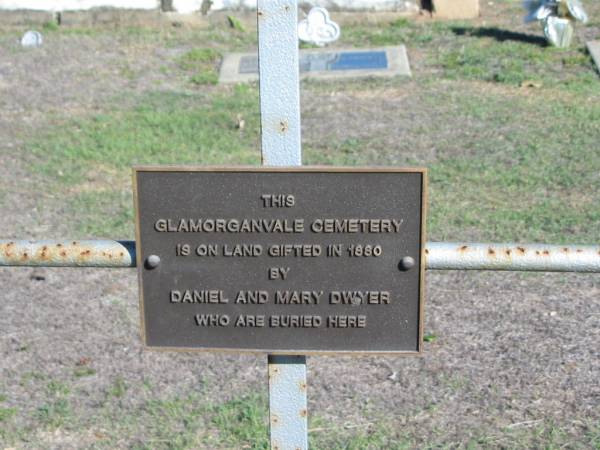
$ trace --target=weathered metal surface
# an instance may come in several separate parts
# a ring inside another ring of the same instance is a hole
[[[426,246],[426,270],[491,270],[600,273],[600,246],[580,245],[582,246],[539,244],[463,243],[429,242]],[[95,240],[78,241],[64,240],[26,241],[18,240],[0,240],[0,266],[89,267],[101,267],[126,268],[135,267],[135,241]],[[44,248],[53,250],[43,254]]]
[[[298,49],[297,40],[297,0],[286,0],[282,2],[269,0],[258,0],[257,9],[259,52],[262,163],[266,165],[281,166],[293,166],[302,164]],[[304,356],[270,356],[268,362],[270,395],[269,399],[270,441],[272,450],[281,450],[285,449],[308,450],[307,400],[306,391],[306,361]],[[300,409],[305,412],[301,415],[294,415],[293,409]],[[303,386],[304,390],[299,390],[297,386]],[[282,20],[277,15],[283,15]]]
[[[225,168],[152,167],[135,169],[138,246],[141,303],[145,330],[145,342],[150,347],[247,351],[290,354],[349,352],[415,353],[420,351],[422,281],[421,256],[423,251],[425,174],[422,170],[323,168]]]
[[[136,263],[135,254],[135,242],[131,241],[97,240],[45,240],[37,241],[15,240],[0,240],[0,266],[35,266],[58,267],[135,267]]]
[[[270,404],[270,424],[271,450],[303,450],[308,448],[307,433],[307,420],[308,414],[307,403],[306,356],[282,356],[270,355],[268,359],[269,394]]]
[[[426,246],[426,270],[491,270],[600,273],[600,246],[581,245],[577,246],[570,245],[495,243],[463,243],[429,242]],[[0,266],[88,267],[101,267],[124,268],[135,267],[135,241],[95,240],[78,241],[64,240],[26,241],[18,240],[0,240]],[[52,250],[52,257],[47,253],[42,254],[44,247]],[[121,255],[122,249],[127,250]]]
[[[257,0],[260,88],[260,98],[263,164],[270,166],[293,166],[301,164],[300,133],[300,106],[297,19],[297,0]]]
[[[600,272],[600,246],[569,246],[538,244],[516,244],[512,243],[502,244],[476,243],[428,243],[426,249],[426,268],[432,270],[490,270],[564,272]]]

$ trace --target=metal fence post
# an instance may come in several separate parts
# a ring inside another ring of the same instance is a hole
[[[296,166],[302,164],[301,141],[299,78],[299,58],[297,28],[297,0],[258,0],[257,8],[259,57],[262,160],[263,165],[276,166]],[[272,450],[304,450],[308,448],[307,424],[306,367],[306,356],[283,356],[269,355],[268,360],[269,388],[270,441]]]

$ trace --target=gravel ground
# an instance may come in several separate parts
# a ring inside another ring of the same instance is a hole
[[[600,421],[600,277],[596,275],[432,272],[427,274],[426,332],[438,338],[426,344],[423,358],[356,357],[309,357],[309,399],[311,412],[331,421],[331,428],[389,420],[424,443],[439,435],[450,445],[480,434],[494,435],[508,426],[516,429],[544,422],[556,423],[577,438]],[[38,372],[57,379],[72,378],[73,371],[83,359],[96,371],[95,375],[72,380],[76,410],[91,417],[112,382],[120,376],[130,387],[122,406],[124,414],[156,395],[177,396],[198,389],[208,401],[223,401],[257,389],[266,389],[266,358],[251,356],[146,352],[140,346],[136,273],[132,270],[30,269],[0,269],[0,390],[8,395],[7,405],[17,408],[24,424],[44,399],[44,391],[26,376]],[[51,124],[55,113],[81,114],[106,107],[116,94],[134,95],[157,86],[167,89],[178,85],[155,69],[168,50],[122,41],[115,37],[62,37],[55,35],[36,53],[20,51],[12,36],[0,37],[0,236],[8,238],[64,237],[65,226],[60,203],[28,173],[29,156],[21,151],[25,136]],[[348,136],[361,138],[380,131],[392,143],[406,132],[391,115],[404,97],[401,88],[393,93],[396,103],[381,103],[381,98],[354,95],[325,106],[318,96],[304,98],[306,139],[316,141],[318,136]],[[49,448],[88,448],[90,436],[46,436],[41,429],[36,440]],[[125,60],[138,75],[133,80],[119,75]],[[411,96],[414,108],[400,122],[408,126],[419,100]],[[426,160],[434,157],[434,142],[430,136],[431,155],[419,155]],[[422,137],[411,133],[408,138],[416,141]],[[405,97],[413,85],[408,82]],[[47,201],[53,206],[40,208]]]

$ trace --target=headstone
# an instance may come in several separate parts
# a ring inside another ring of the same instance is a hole
[[[245,351],[302,355],[309,353],[376,353],[415,354],[421,351],[423,316],[423,274],[425,174],[423,170],[330,168],[142,168],[135,169],[137,233],[143,336],[149,348]]]
[[[399,75],[412,76],[405,46],[365,49],[339,49],[317,50],[304,50],[300,52],[300,73],[302,78],[329,78],[327,79],[366,77],[387,77]],[[238,54],[226,54],[221,68],[220,77],[220,83],[233,83],[258,80],[258,58],[256,54]]]
[[[600,41],[590,41],[586,44],[589,52],[593,59],[598,71],[600,72]]]
[[[40,47],[43,43],[43,39],[42,34],[37,31],[31,30],[26,32],[23,36],[21,40],[21,45],[24,47]]]
[[[445,19],[470,19],[479,17],[480,11],[479,4],[479,0],[432,0],[434,17]]]

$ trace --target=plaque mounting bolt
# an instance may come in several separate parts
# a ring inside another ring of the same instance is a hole
[[[157,255],[151,255],[149,256],[148,256],[145,262],[145,267],[148,269],[154,269],[159,266],[159,265],[161,261],[159,256]]]
[[[415,266],[416,262],[415,262],[414,258],[410,257],[411,256],[407,256],[402,258],[399,264],[399,269],[402,271],[407,271],[411,269]]]

